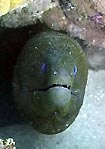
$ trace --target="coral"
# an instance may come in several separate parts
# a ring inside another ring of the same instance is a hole
[[[16,149],[15,143],[13,139],[11,138],[10,138],[3,140],[4,139],[0,139],[0,149]]]

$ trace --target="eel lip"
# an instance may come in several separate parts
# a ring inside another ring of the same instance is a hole
[[[51,84],[53,85],[49,85],[49,86],[45,88],[41,88],[37,89],[28,90],[28,92],[33,92],[38,91],[45,92],[52,88],[57,87],[62,87],[68,89],[71,93],[73,95],[77,97],[79,97],[78,94],[77,94],[73,91],[72,90],[70,85],[66,85],[56,84]]]
[[[61,87],[65,88],[69,90],[71,89],[71,86],[70,85],[66,85],[56,84],[51,84],[53,85],[49,85],[49,86],[45,88],[34,89],[27,91],[29,92],[40,91],[44,91],[44,92],[54,87]]]

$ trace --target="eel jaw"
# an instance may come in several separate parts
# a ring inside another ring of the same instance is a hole
[[[57,87],[62,87],[67,89],[70,90],[71,94],[77,97],[79,96],[73,91],[71,91],[71,86],[70,85],[66,85],[56,84],[51,84],[53,85],[49,85],[49,86],[45,88],[33,89],[28,91],[28,92],[32,92],[39,91],[45,92],[52,88]]]
[[[65,88],[69,90],[71,89],[71,86],[69,85],[65,85],[57,84],[53,84],[51,85],[47,86],[49,87],[36,89],[29,90],[29,92],[40,91],[44,91],[44,92],[54,87],[61,87]]]

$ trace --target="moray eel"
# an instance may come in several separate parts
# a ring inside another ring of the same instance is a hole
[[[45,134],[55,134],[59,133],[63,131],[71,125],[77,116],[82,105],[85,91],[85,87],[87,82],[88,69],[87,62],[85,55],[78,43],[75,40],[64,34],[56,32],[44,32],[39,34],[38,34],[33,37],[27,42],[18,58],[14,71],[13,84],[14,82],[14,101],[19,110],[25,119],[38,131]]]

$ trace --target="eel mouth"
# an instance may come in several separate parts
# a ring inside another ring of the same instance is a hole
[[[44,91],[44,92],[52,88],[57,87],[61,87],[65,88],[69,90],[71,89],[71,86],[69,85],[65,85],[57,84],[54,84],[50,85],[48,87],[44,88],[34,89],[29,91],[29,92],[38,91]]]
[[[51,84],[53,85],[49,85],[49,86],[45,88],[34,89],[27,91],[29,92],[33,92],[38,91],[45,92],[52,88],[57,87],[62,87],[68,89],[71,93],[73,95],[77,97],[79,96],[73,91],[72,90],[70,85],[66,85],[56,84]]]

